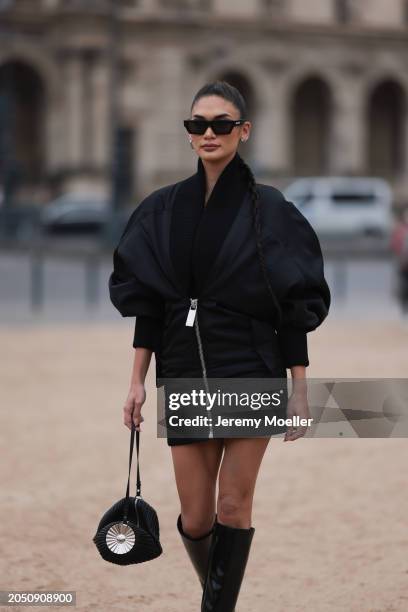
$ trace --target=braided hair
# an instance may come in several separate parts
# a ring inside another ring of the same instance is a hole
[[[251,169],[239,155],[240,168],[244,176],[248,183],[248,188],[250,192],[252,204],[252,216],[258,256],[265,281],[275,307],[278,318],[278,325],[280,325],[282,318],[281,308],[273,290],[268,275],[262,243],[261,220],[261,211],[259,203],[260,195],[256,185],[256,181]],[[232,103],[238,110],[240,114],[240,119],[247,118],[247,105],[242,95],[237,88],[225,81],[215,81],[215,82],[204,85],[196,94],[191,105],[191,110],[198,99],[205,96],[212,95],[217,95]]]

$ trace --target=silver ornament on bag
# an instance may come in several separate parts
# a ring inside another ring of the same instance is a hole
[[[106,544],[111,551],[117,554],[124,554],[130,551],[133,547],[135,543],[135,532],[130,526],[124,523],[118,523],[111,526],[106,535]]]

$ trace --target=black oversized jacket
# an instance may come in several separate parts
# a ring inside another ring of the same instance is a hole
[[[269,277],[276,299],[272,300],[259,263],[252,220],[252,204],[249,192],[244,197],[198,295],[188,295],[175,270],[170,255],[170,234],[172,213],[175,197],[184,181],[158,189],[145,198],[132,214],[113,255],[114,268],[109,281],[111,300],[123,316],[154,317],[161,326],[161,341],[156,349],[156,378],[184,375],[192,363],[199,364],[194,329],[185,325],[191,297],[198,297],[198,314],[207,363],[214,371],[223,364],[231,364],[231,372],[236,372],[236,364],[250,360],[250,354],[243,349],[243,333],[250,331],[252,343],[272,371],[276,364],[276,349],[280,347],[282,363],[286,368],[297,364],[298,347],[306,344],[306,333],[315,329],[327,316],[330,304],[330,292],[324,277],[323,262],[319,241],[311,225],[292,203],[287,201],[276,188],[258,183],[262,223],[262,245]],[[223,368],[221,376],[229,376],[228,368]]]

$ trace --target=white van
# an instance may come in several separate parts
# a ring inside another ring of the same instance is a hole
[[[335,236],[340,238],[363,237],[376,238],[388,242],[392,226],[392,191],[389,184],[381,178],[361,177],[309,177],[296,179],[283,191],[287,200],[292,201],[312,225],[319,237],[331,237]]]

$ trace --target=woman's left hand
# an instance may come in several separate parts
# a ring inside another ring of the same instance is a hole
[[[292,418],[296,416],[306,419],[312,418],[311,417],[307,399],[307,393],[303,391],[299,392],[293,391],[287,403],[287,413],[286,418],[294,419]],[[293,441],[304,436],[309,426],[301,425],[297,426],[295,425],[289,425],[283,441]]]

